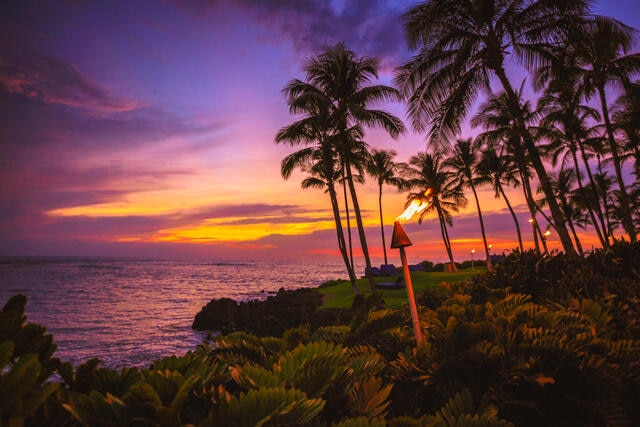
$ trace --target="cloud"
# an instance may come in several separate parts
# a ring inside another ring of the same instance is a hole
[[[76,66],[53,57],[42,55],[34,50],[10,44],[3,44],[0,53],[0,84],[7,92],[38,100],[47,104],[58,104],[109,113],[135,110],[144,106],[144,103],[116,98],[109,94],[109,91],[84,76]]]
[[[226,7],[232,7],[245,13],[250,12],[254,21],[268,31],[264,36],[270,42],[289,41],[298,53],[311,56],[341,42],[359,55],[381,58],[383,68],[389,68],[396,65],[408,57],[408,48],[404,40],[401,16],[407,9],[409,3],[404,2],[377,0],[346,0],[342,2],[281,0],[240,0],[230,3],[218,0],[206,0],[198,3],[199,10],[207,4],[218,11]]]

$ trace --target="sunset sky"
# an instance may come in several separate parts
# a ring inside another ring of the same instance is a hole
[[[305,77],[301,71],[304,60],[341,41],[360,56],[376,56],[382,61],[380,83],[391,84],[394,68],[409,57],[399,16],[416,1],[177,0],[45,1],[3,0],[0,5],[0,255],[55,255],[233,259],[249,259],[337,256],[335,234],[327,195],[318,190],[300,190],[301,174],[295,174],[285,182],[280,175],[280,161],[294,148],[273,143],[277,130],[293,121],[281,92],[288,80]],[[517,246],[513,223],[502,200],[496,200],[487,188],[481,195],[489,239],[496,254]],[[415,246],[406,250],[411,262],[446,258],[436,220],[429,218],[420,225],[413,221],[404,226]],[[468,259],[470,249],[481,250],[477,216],[471,200],[468,208],[454,218],[453,247],[457,259]],[[382,262],[376,184],[371,180],[359,189],[374,263]],[[371,147],[397,150],[400,162],[425,148],[424,136],[411,131],[395,142],[380,131],[369,130],[365,138]],[[612,16],[640,29],[640,5],[637,0],[597,1],[593,12]],[[402,212],[405,196],[388,187],[383,197],[388,244],[394,218]],[[532,240],[522,196],[513,192],[526,240]],[[383,106],[404,119],[403,105]],[[518,87],[524,73],[512,72]],[[398,254],[390,250],[390,261],[398,263]],[[466,127],[462,137],[472,136],[474,131]],[[596,241],[585,236],[585,249]],[[551,235],[551,247],[560,247]]]

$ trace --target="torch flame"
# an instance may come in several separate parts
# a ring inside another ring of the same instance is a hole
[[[428,188],[424,193],[423,197],[417,197],[412,200],[410,204],[401,215],[396,218],[396,221],[407,221],[417,214],[421,212],[429,206],[431,200],[429,196],[430,196],[432,192],[431,188]]]

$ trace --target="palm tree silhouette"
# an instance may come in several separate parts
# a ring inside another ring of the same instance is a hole
[[[640,72],[640,53],[626,54],[632,48],[632,35],[633,29],[613,19],[599,17],[593,20],[572,38],[579,63],[579,70],[583,90],[587,97],[597,93],[605,126],[605,133],[612,159],[618,187],[623,226],[631,241],[635,242],[637,238],[631,212],[631,206],[622,173],[622,163],[612,124],[607,101],[606,88],[612,84],[630,85],[630,76]]]
[[[306,74],[306,81],[295,79],[290,81],[284,89],[290,105],[307,104],[321,105],[325,108],[332,136],[332,145],[341,162],[356,219],[362,252],[365,259],[366,270],[371,290],[375,290],[375,283],[371,270],[371,264],[364,226],[355,186],[353,168],[359,168],[360,157],[353,156],[365,148],[363,144],[363,126],[382,127],[392,138],[396,138],[405,131],[404,125],[399,118],[383,110],[371,109],[368,105],[381,101],[399,101],[399,92],[393,87],[369,83],[378,76],[379,61],[374,58],[358,58],[355,53],[347,49],[341,42],[314,58],[308,59],[302,68]]]
[[[524,248],[518,219],[512,206],[504,190],[504,185],[516,187],[521,183],[518,179],[518,170],[513,161],[509,158],[509,154],[505,152],[498,153],[491,144],[482,150],[481,156],[476,169],[479,176],[479,182],[482,183],[486,182],[491,184],[494,190],[494,195],[496,199],[502,196],[510,212],[515,224],[520,252],[524,252]]]
[[[285,157],[281,163],[281,175],[287,180],[297,167],[310,174],[301,184],[303,189],[312,188],[325,188],[329,195],[335,224],[339,250],[345,264],[354,293],[359,295],[360,291],[356,284],[357,279],[347,251],[337,195],[335,186],[341,175],[341,167],[331,141],[336,137],[331,135],[329,124],[328,110],[325,106],[311,102],[305,103],[297,97],[290,100],[290,111],[305,115],[301,119],[280,129],[275,138],[276,143],[287,142],[293,145],[306,144],[313,144]]]
[[[460,208],[466,206],[467,201],[458,178],[457,173],[447,168],[440,154],[431,154],[424,152],[420,152],[410,158],[408,163],[403,170],[409,187],[420,191],[409,193],[407,205],[415,199],[422,199],[426,190],[431,189],[431,203],[420,213],[418,222],[422,223],[423,218],[429,213],[435,211],[438,216],[441,234],[450,263],[452,271],[456,271],[447,225],[452,226],[453,212],[458,212]]]
[[[477,179],[475,171],[478,161],[478,156],[477,154],[479,146],[477,142],[473,142],[470,138],[465,140],[458,140],[454,146],[453,151],[444,163],[451,168],[458,171],[458,178],[460,186],[463,188],[467,187],[471,189],[475,200],[481,231],[486,258],[487,268],[491,269],[491,259],[488,245],[486,235],[484,222],[480,205],[476,189]]]
[[[384,228],[382,205],[382,189],[385,184],[393,186],[399,189],[406,187],[407,183],[405,179],[398,175],[400,172],[399,165],[394,161],[394,157],[398,154],[393,150],[377,150],[373,149],[369,160],[366,164],[367,172],[376,179],[379,191],[378,196],[379,213],[384,261],[385,265],[388,265]]]
[[[488,100],[479,107],[479,112],[473,116],[471,123],[474,127],[482,125],[486,130],[478,135],[477,139],[488,146],[502,145],[502,154],[508,153],[509,157],[503,157],[503,160],[510,160],[519,173],[519,180],[522,185],[523,194],[529,211],[533,237],[536,251],[540,251],[540,242],[542,235],[536,216],[538,209],[534,199],[531,184],[530,162],[520,134],[514,125],[515,119],[508,105],[507,99],[504,93],[490,96]],[[533,124],[537,118],[535,114],[531,109],[529,102],[522,102],[520,108],[528,124]]]
[[[517,0],[506,2],[494,0],[429,0],[416,5],[405,14],[405,31],[411,49],[418,49],[418,53],[398,70],[396,81],[408,99],[408,112],[415,130],[427,132],[430,142],[438,148],[454,140],[460,129],[460,123],[467,115],[479,91],[491,89],[491,77],[496,77],[502,87],[508,107],[514,119],[514,126],[522,141],[545,194],[549,200],[549,206],[558,234],[567,255],[573,255],[575,251],[559,206],[554,199],[550,181],[532,135],[527,128],[520,102],[505,69],[505,60],[512,58],[527,68],[544,61],[543,47],[555,44],[565,44],[566,27],[573,25],[587,10],[588,2],[576,0],[538,1]]]
[[[538,109],[542,117],[539,127],[542,136],[550,141],[549,148],[551,150],[554,166],[560,158],[563,169],[570,162],[573,168],[576,182],[579,188],[578,197],[582,197],[586,194],[582,179],[582,175],[578,153],[580,151],[588,176],[592,179],[592,171],[586,155],[585,142],[594,137],[595,128],[588,124],[599,121],[600,115],[593,107],[581,103],[582,93],[576,89],[575,77],[571,79],[572,71],[564,65],[556,68],[566,71],[555,73],[543,96],[539,99]],[[593,227],[603,247],[608,247],[609,243],[604,231],[604,217],[599,203],[593,204],[588,196],[582,201],[590,218],[590,222]],[[564,57],[570,54],[565,49]]]

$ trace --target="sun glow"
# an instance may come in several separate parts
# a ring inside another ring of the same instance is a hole
[[[309,234],[315,231],[325,230],[334,228],[333,221],[298,222],[284,223],[270,222],[270,218],[262,218],[255,222],[239,225],[238,222],[244,219],[234,217],[232,222],[228,219],[210,219],[199,225],[171,228],[158,231],[151,240],[158,242],[237,242],[254,241],[272,235],[300,235]],[[251,220],[249,217],[244,220]]]

